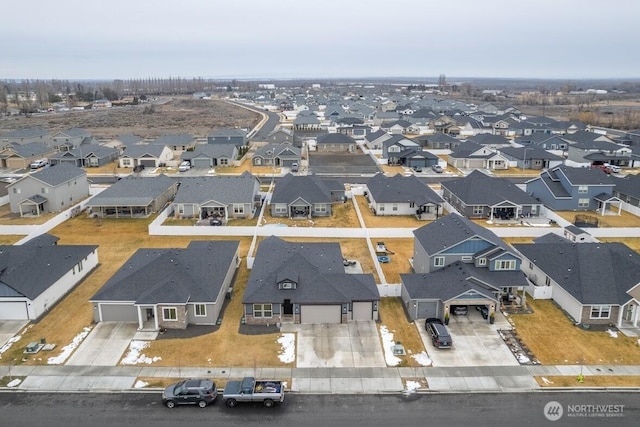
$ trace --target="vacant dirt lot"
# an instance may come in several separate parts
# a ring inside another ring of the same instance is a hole
[[[259,121],[261,115],[222,100],[202,100],[189,97],[161,99],[156,102],[134,106],[118,107],[102,110],[70,111],[69,112],[36,114],[29,117],[21,116],[0,117],[0,133],[23,128],[44,127],[53,133],[75,127],[85,129],[98,138],[111,138],[119,135],[132,133],[144,137],[151,138],[170,133],[189,133],[195,137],[206,137],[213,129],[230,127],[253,128]]]

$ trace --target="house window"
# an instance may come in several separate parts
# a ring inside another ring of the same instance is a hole
[[[609,305],[594,305],[592,306],[591,307],[591,314],[590,318],[593,319],[609,319],[610,317],[611,306]]]
[[[581,194],[586,194],[588,191],[588,186],[579,186],[578,189],[578,193]]]
[[[166,321],[177,321],[177,309],[174,307],[164,307],[162,311],[163,315],[163,320]]]
[[[281,289],[294,289],[294,284],[292,282],[286,281],[281,283]]]
[[[254,304],[253,307],[254,318],[271,318],[272,316],[272,304]]]
[[[14,186],[13,191],[13,193],[16,194],[20,194],[20,192],[21,192],[19,188],[15,188]]]
[[[200,317],[205,317],[206,315],[206,305],[204,304],[196,304],[194,307],[194,312],[195,316]]]
[[[580,198],[578,201],[578,207],[588,207],[590,203],[590,199],[586,198]]]
[[[516,261],[514,260],[498,260],[495,265],[495,269],[498,270],[515,270],[516,266]]]
[[[286,205],[282,204],[278,204],[276,205],[275,206],[275,213],[279,213],[282,214],[287,212],[287,208]]]
[[[260,158],[254,158],[254,165],[258,166],[262,164],[262,159]]]
[[[399,146],[392,146],[388,148],[388,152],[395,153],[397,153],[401,151]]]
[[[178,207],[178,213],[180,214],[184,214],[184,206],[183,204],[179,204]]]
[[[233,205],[234,209],[234,213],[237,214],[244,214],[244,205],[240,204],[235,204]]]
[[[219,159],[218,160],[219,164],[225,166],[229,164],[229,162],[227,158],[221,158]]]
[[[392,208],[393,211],[397,211],[398,210],[398,206],[397,203],[393,203]]]
[[[485,266],[487,263],[487,259],[485,258],[479,258],[478,261],[478,265],[481,266]]]
[[[415,206],[415,202],[410,202],[409,205],[410,208],[414,208]]]
[[[131,165],[131,159],[125,158],[126,159],[122,159],[122,165],[125,167],[130,167]]]
[[[533,263],[531,262],[529,262],[529,269],[533,270]]]
[[[551,282],[550,276],[549,278],[548,275],[545,279],[545,286],[550,286]]]
[[[378,211],[383,212],[384,212],[385,208],[385,205],[383,204],[379,204],[378,207]]]
[[[47,193],[47,189],[43,187],[42,189],[41,187],[41,192],[42,194],[46,194]]]
[[[81,260],[78,264],[78,272],[82,271],[83,269],[83,263]]]
[[[320,212],[324,213],[327,212],[327,205],[325,204],[316,204],[314,208],[315,212]]]
[[[461,261],[470,261],[474,258],[471,256],[462,256],[461,259]]]
[[[472,213],[475,215],[479,215],[483,214],[483,206],[473,206]]]
[[[440,256],[434,258],[434,266],[437,267],[443,267],[445,262],[445,257]]]

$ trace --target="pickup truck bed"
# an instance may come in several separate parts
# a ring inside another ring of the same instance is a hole
[[[282,381],[272,380],[257,380],[252,377],[246,377],[241,381],[229,381],[224,389],[222,398],[226,405],[230,407],[234,407],[241,402],[262,402],[265,407],[272,407],[275,403],[284,401],[284,391],[285,387]]]

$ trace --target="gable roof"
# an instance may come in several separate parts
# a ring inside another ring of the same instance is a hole
[[[184,249],[173,248],[167,249],[138,249],[89,301],[122,301],[140,304],[173,303],[185,304],[189,302],[198,303],[215,302],[231,265],[235,262],[235,258],[239,245],[239,241],[193,241]]]
[[[33,300],[49,288],[66,274],[83,259],[99,247],[95,245],[54,245],[47,239],[31,242],[23,245],[0,245],[0,296],[8,297],[15,296],[23,296]]]
[[[232,137],[244,137],[248,134],[244,129],[230,128],[222,128],[213,130],[209,133],[209,138]]]
[[[207,144],[203,145],[197,145],[193,151],[184,151],[181,156],[183,160],[190,160],[194,158],[207,158],[214,159],[225,158],[233,159],[237,149],[235,145],[225,144]]]
[[[364,301],[379,300],[379,295],[372,274],[345,274],[342,255],[339,243],[297,242],[287,242],[275,236],[270,236],[259,244],[254,264],[247,285],[242,303],[282,302],[286,298],[295,303],[345,303],[353,301]],[[280,290],[276,284],[285,278],[295,280],[297,284],[296,289]]]
[[[467,205],[484,205],[493,206],[505,201],[509,201],[519,205],[540,205],[539,201],[522,190],[518,186],[507,180],[502,178],[489,176],[478,170],[474,170],[468,175],[464,177],[441,182],[441,186],[452,193]]]
[[[55,159],[61,159],[66,157],[85,158],[91,157],[104,158],[118,154],[118,149],[108,147],[101,145],[95,144],[91,144],[91,145],[75,148],[68,151],[58,152],[51,156],[50,158]]]
[[[14,152],[18,156],[24,158],[30,158],[35,157],[42,156],[49,153],[53,151],[52,148],[46,146],[45,144],[37,142],[31,142],[33,143],[21,144],[8,144],[5,148]]]
[[[627,293],[632,287],[640,283],[640,255],[622,243],[575,243],[567,242],[548,240],[539,240],[532,244],[515,244],[514,248],[518,251],[582,304],[623,304],[632,299]]]
[[[87,206],[147,206],[172,187],[177,186],[177,180],[163,174],[153,177],[139,177],[131,175],[119,180],[87,202]]]
[[[414,202],[419,206],[429,203],[436,204],[440,204],[444,202],[442,198],[414,175],[406,176],[399,174],[389,177],[380,172],[367,180],[367,187],[374,200],[378,203],[403,203]]]
[[[611,180],[614,182],[615,186],[614,190],[622,195],[627,195],[635,198],[640,199],[640,175],[635,175],[629,174],[622,178],[618,178],[616,177]]]
[[[30,175],[26,175],[10,185],[15,185],[30,177],[37,180],[54,187],[67,182],[75,178],[84,177],[86,176],[86,172],[82,169],[69,164],[64,163],[57,165],[52,165]]]
[[[172,203],[203,203],[209,201],[214,201],[228,205],[232,203],[253,203],[256,188],[257,180],[252,174],[246,172],[239,176],[214,176],[182,177],[180,180],[180,185]]]
[[[331,191],[324,182],[317,175],[311,175],[295,176],[289,173],[277,182],[271,199],[271,203],[289,203],[299,198],[303,199],[310,203],[331,203]]]
[[[317,144],[355,144],[355,140],[350,136],[346,134],[338,133],[328,133],[317,138]]]
[[[562,157],[551,153],[535,145],[530,147],[506,147],[500,148],[500,152],[509,157],[521,160],[541,159],[550,160],[562,160]]]
[[[504,241],[491,231],[457,214],[453,213],[436,220],[413,231],[415,239],[426,250],[427,254],[432,255],[441,252],[469,239],[477,237],[487,241],[495,245],[512,254],[513,252]]]

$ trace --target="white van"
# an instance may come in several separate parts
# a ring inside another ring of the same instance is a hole
[[[49,165],[49,160],[47,159],[40,159],[35,161],[30,164],[30,169],[32,170],[36,170],[45,167]]]

